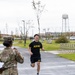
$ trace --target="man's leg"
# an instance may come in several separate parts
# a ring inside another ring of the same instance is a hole
[[[31,63],[31,67],[35,67],[35,63]]]
[[[30,59],[31,63],[31,67],[35,67],[35,64],[34,57],[31,56]]]
[[[40,62],[37,62],[37,74],[39,75],[40,69]]]

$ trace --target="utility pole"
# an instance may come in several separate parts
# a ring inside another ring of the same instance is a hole
[[[23,21],[24,31],[24,47],[26,44],[26,37],[25,34],[26,36],[25,31],[25,20],[21,20]]]

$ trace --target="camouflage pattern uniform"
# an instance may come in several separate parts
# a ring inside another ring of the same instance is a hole
[[[3,75],[18,75],[17,64],[17,62],[22,63],[24,62],[24,60],[20,53],[15,49],[9,48],[5,48],[0,55],[0,62],[4,62],[3,68],[4,67],[9,69],[4,70],[2,74]]]

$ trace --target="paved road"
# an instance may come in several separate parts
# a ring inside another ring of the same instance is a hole
[[[40,75],[75,75],[75,62],[73,61],[72,61],[62,58],[59,57],[55,54],[50,53],[46,52],[41,52],[42,57],[41,68]],[[36,67],[34,68],[30,67],[29,53],[28,52],[26,49],[20,49],[19,47],[19,52],[20,50],[23,55],[25,60],[24,64],[20,65],[19,63],[18,65],[19,75],[36,75]]]
[[[59,57],[55,54],[45,52],[41,52],[42,57],[41,68],[40,75],[75,75],[75,62],[62,58]],[[18,48],[18,49],[22,54],[24,56],[24,60],[25,60],[23,64],[18,64],[18,69],[19,75],[36,75],[36,67],[34,68],[30,67],[29,53],[28,53],[27,49],[22,48]],[[0,48],[2,48],[1,45]]]

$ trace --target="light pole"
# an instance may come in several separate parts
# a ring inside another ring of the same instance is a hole
[[[25,20],[21,20],[23,21],[24,31],[24,47],[26,45],[26,41],[25,32]]]

